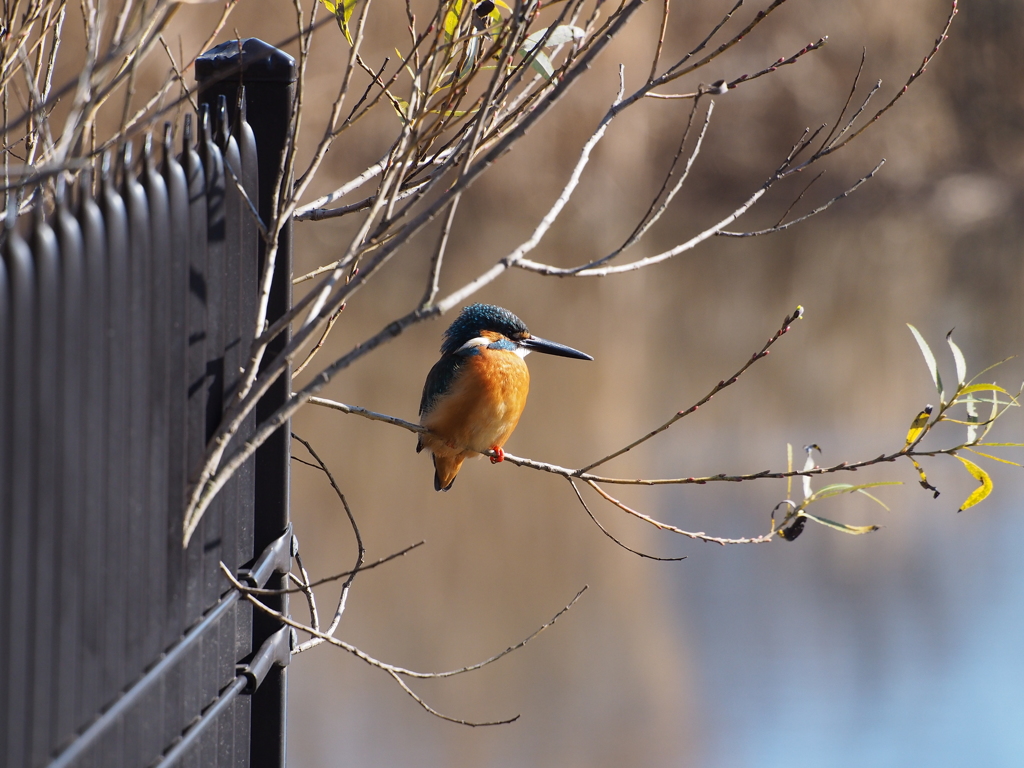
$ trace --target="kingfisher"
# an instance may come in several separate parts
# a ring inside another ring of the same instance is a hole
[[[534,336],[516,315],[504,308],[486,304],[474,304],[464,308],[444,334],[440,358],[427,375],[419,409],[421,425],[431,432],[420,434],[416,450],[428,449],[433,454],[435,491],[449,491],[466,457],[492,450],[491,463],[504,461],[503,446],[517,425],[526,403],[530,377],[524,359],[530,351],[583,360],[594,360],[591,356],[570,347]]]

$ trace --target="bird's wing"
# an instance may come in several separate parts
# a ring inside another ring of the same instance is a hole
[[[421,417],[433,408],[435,401],[449,391],[459,371],[465,360],[464,356],[446,354],[433,366],[427,376],[423,389],[419,411]]]

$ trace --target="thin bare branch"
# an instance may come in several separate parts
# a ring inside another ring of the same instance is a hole
[[[615,544],[629,552],[646,559],[650,559],[658,561],[680,561],[686,559],[686,556],[678,557],[661,557],[655,556],[633,549],[622,542],[612,534],[600,523],[587,504],[576,485],[574,480],[570,477],[569,481],[578,499],[589,517],[598,527],[605,536],[612,540]]]
[[[690,407],[678,412],[660,426],[620,449],[582,468],[580,472],[587,472],[612,460],[628,452],[671,427],[675,423],[696,411],[700,407],[708,402],[719,392],[735,383],[753,364],[767,356],[771,347],[784,335],[789,331],[792,323],[803,316],[803,307],[798,307],[795,312],[785,318],[781,326],[758,352],[754,353],[747,361],[733,376],[718,383],[702,398]]]

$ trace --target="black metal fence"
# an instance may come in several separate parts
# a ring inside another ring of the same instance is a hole
[[[290,560],[292,543],[288,521],[288,425],[231,480],[208,510],[187,549],[182,548],[182,518],[190,476],[197,472],[205,446],[236,386],[253,338],[263,246],[246,195],[266,221],[286,131],[294,70],[290,57],[258,41],[233,41],[208,53],[199,66],[201,112],[186,117],[176,144],[169,125],[160,142],[144,141],[137,161],[130,145],[104,157],[95,179],[85,174],[50,205],[37,204],[28,221],[5,223],[0,264],[0,571],[6,588],[0,590],[0,763],[7,766],[255,766],[284,765],[285,666],[289,656],[289,631],[253,611],[226,586],[219,562],[259,585],[275,586]],[[277,262],[270,320],[290,304],[290,233],[286,232]],[[288,376],[264,399],[259,412],[273,410],[287,392]]]

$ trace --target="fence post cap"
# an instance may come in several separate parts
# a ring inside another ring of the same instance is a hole
[[[292,56],[257,38],[247,38],[240,40],[229,40],[214,47],[199,56],[196,60],[195,70],[197,80],[201,82],[213,78],[220,80],[233,79],[271,81],[289,83],[296,80],[295,62]]]

